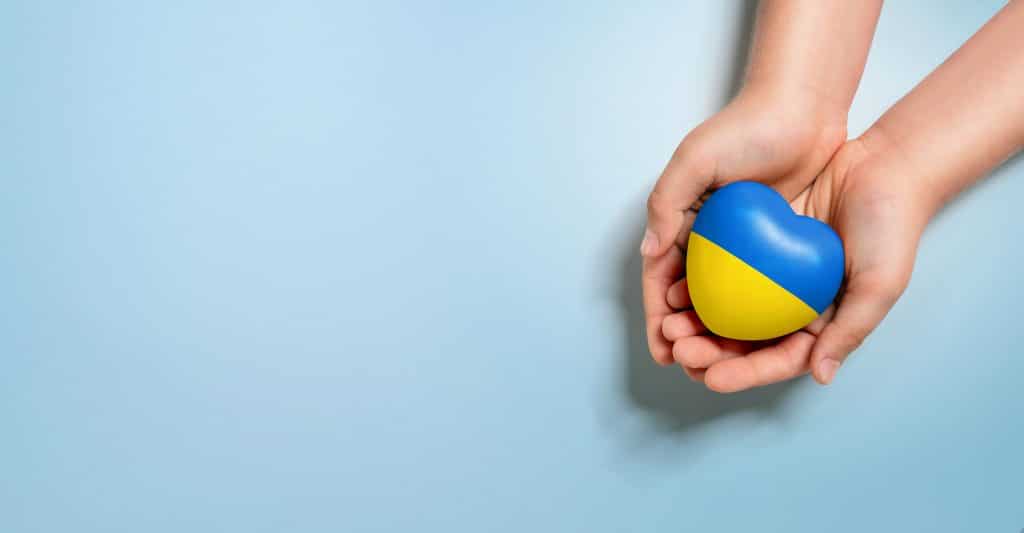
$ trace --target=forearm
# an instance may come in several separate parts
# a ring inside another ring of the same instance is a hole
[[[865,64],[881,6],[881,0],[836,1],[832,0],[763,0],[759,7],[746,78],[745,87],[771,93],[778,98],[797,98],[805,103],[820,107],[823,114],[845,121]]]
[[[892,179],[915,179],[932,212],[1018,150],[1024,142],[1024,99],[1020,96],[1024,83],[1024,2],[1016,1],[1006,6],[954,54],[879,119],[861,138],[872,157],[869,165],[878,171],[892,173]]]

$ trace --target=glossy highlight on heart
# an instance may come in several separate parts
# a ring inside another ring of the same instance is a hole
[[[743,340],[762,340],[774,338],[799,330],[811,322],[829,306],[838,292],[843,276],[845,262],[842,241],[829,225],[815,219],[795,214],[784,198],[770,187],[754,182],[736,182],[723,187],[710,196],[700,209],[688,241],[686,272],[691,299],[699,317],[712,333],[724,337]]]

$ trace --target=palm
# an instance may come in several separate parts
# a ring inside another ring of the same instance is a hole
[[[828,167],[790,202],[795,212],[822,220],[832,225],[845,242],[847,280],[845,292],[858,301],[848,306],[843,304],[843,320],[855,324],[872,324],[866,329],[838,342],[856,344],[890,308],[908,281],[918,236],[916,221],[906,220],[906,210],[899,209],[908,193],[891,184],[879,184],[867,179],[859,180],[849,179],[859,157],[861,148],[851,143],[838,153]],[[669,301],[672,306],[683,310],[665,318],[662,328],[665,336],[674,343],[673,355],[694,379],[705,381],[711,389],[730,392],[784,380],[806,373],[812,360],[812,352],[819,337],[836,317],[835,307],[831,306],[813,323],[802,330],[773,341],[758,343],[725,339],[707,333],[689,304],[684,280],[669,289]]]

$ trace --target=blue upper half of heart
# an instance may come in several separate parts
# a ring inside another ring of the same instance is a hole
[[[844,271],[844,254],[841,239],[828,225],[815,219],[795,214],[784,198],[770,187],[754,182],[737,182],[718,189],[702,206],[693,227],[694,231],[720,246],[783,287],[820,313],[833,301],[842,280]]]

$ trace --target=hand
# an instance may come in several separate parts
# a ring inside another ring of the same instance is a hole
[[[882,167],[872,159],[871,143],[866,140],[854,140],[843,146],[820,175],[790,203],[795,211],[829,223],[843,239],[846,255],[847,282],[837,306],[832,306],[807,328],[776,340],[758,343],[732,340],[708,335],[692,309],[667,316],[662,323],[663,336],[673,342],[673,357],[693,378],[720,392],[732,392],[789,379],[813,370],[814,377],[823,384],[831,382],[837,369],[847,357],[881,321],[902,293],[909,281],[920,236],[937,203],[910,179],[902,179],[892,166]],[[669,287],[666,302],[676,309],[686,309],[690,304],[684,279]]]
[[[682,141],[648,199],[648,227],[641,249],[644,256],[643,273],[644,304],[649,345],[653,357],[660,365],[673,362],[671,342],[662,334],[662,323],[673,311],[668,302],[682,297],[669,292],[670,286],[678,280],[683,270],[682,251],[694,219],[694,206],[705,192],[734,181],[751,180],[772,185],[790,201],[806,190],[845,139],[845,110],[837,111],[824,104],[824,99],[810,91],[800,95],[795,90],[779,91],[748,87],[727,107],[694,130]]]
[[[938,208],[1024,146],[1024,100],[1017,97],[1024,77],[1024,62],[1016,51],[1024,49],[1024,3],[1009,3],[953,55],[885,113],[864,135],[840,149],[820,175],[816,169],[822,153],[830,154],[837,129],[814,112],[793,115],[779,97],[765,100],[750,91],[685,139],[651,195],[649,233],[644,243],[644,297],[652,356],[661,363],[677,360],[692,378],[703,381],[713,390],[730,392],[787,379],[811,370],[818,382],[829,383],[844,360],[882,320],[908,283],[921,232]],[[681,249],[694,216],[690,207],[707,188],[738,179],[754,179],[772,185],[790,201],[795,211],[829,222],[845,241],[847,283],[837,303],[806,329],[767,343],[750,343],[700,335],[705,329],[689,306],[686,281],[676,282],[683,269]],[[793,46],[771,46],[770,41],[803,35],[786,29],[784,23],[795,21],[789,3],[769,3],[762,47],[755,37],[754,60],[746,81],[750,84],[777,72],[776,83],[794,83],[796,87],[815,87],[786,66],[796,64],[796,72],[817,73],[834,63],[835,51]],[[860,13],[860,26],[850,24],[851,17],[809,17],[803,30],[814,29],[828,19],[864,38],[873,12],[865,7]],[[817,96],[838,94],[838,106],[848,108],[859,72]],[[819,85],[851,71],[862,56],[853,53],[843,67],[818,79]],[[852,3],[807,3],[795,14],[813,7],[846,8]],[[821,102],[810,93],[787,102]],[[773,61],[772,56],[789,51],[789,60]],[[782,95],[802,92],[791,87]]]

